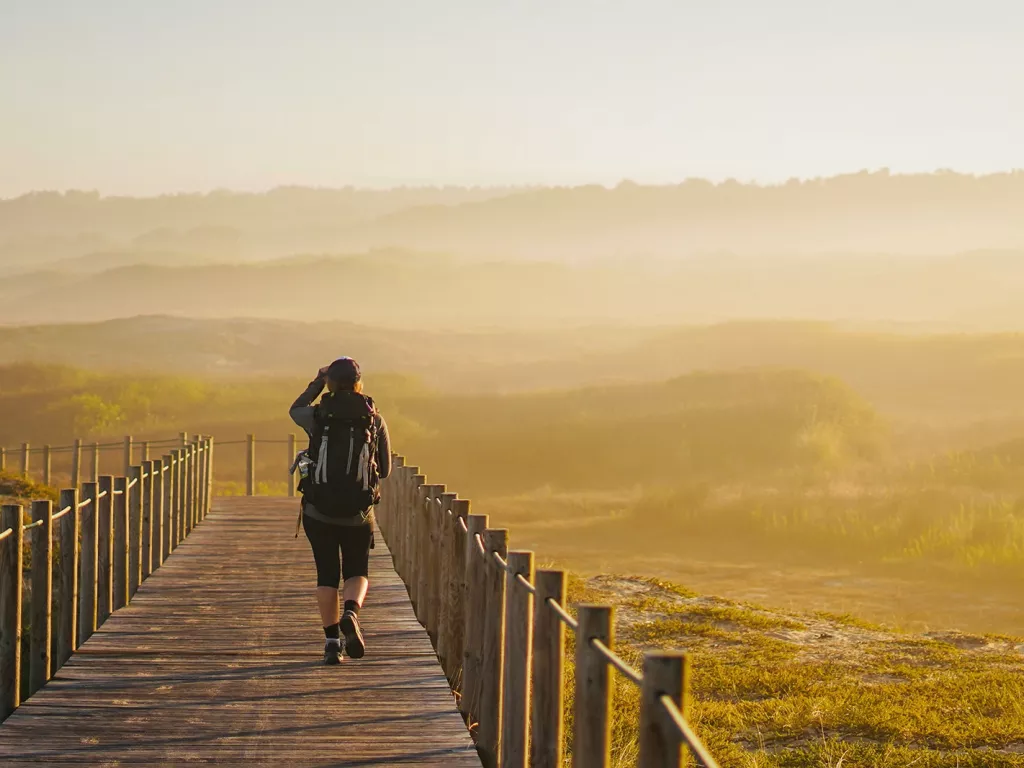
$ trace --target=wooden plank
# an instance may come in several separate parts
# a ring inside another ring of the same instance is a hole
[[[322,665],[323,639],[314,597],[315,570],[306,540],[294,538],[294,499],[241,498],[217,499],[210,515],[139,588],[129,604],[111,616],[42,689],[0,725],[0,764],[182,764],[187,762],[259,765],[355,765],[480,766],[480,762],[427,635],[416,619],[404,586],[392,568],[390,553],[380,534],[371,555],[371,591],[360,616],[367,643],[367,656],[332,667]]]

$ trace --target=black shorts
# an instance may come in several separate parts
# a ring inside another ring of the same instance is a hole
[[[316,566],[318,586],[338,588],[342,579],[368,576],[369,554],[373,540],[373,525],[337,526],[314,519],[304,514],[302,520],[303,529],[311,545]]]

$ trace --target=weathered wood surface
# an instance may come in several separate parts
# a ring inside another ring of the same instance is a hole
[[[401,764],[424,766],[481,766],[426,633],[415,618],[404,586],[392,568],[389,552],[379,533],[371,559],[371,593],[361,615],[367,642],[367,657],[332,667],[322,665],[323,637],[314,600],[315,573],[305,537],[294,538],[296,500],[256,498],[217,500],[211,514],[140,587],[129,606],[116,612],[56,674],[53,679],[0,726],[0,765],[9,766],[45,763],[178,765],[188,763],[366,766]]]

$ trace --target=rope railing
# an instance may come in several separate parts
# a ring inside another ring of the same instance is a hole
[[[58,512],[53,515],[52,519],[54,522],[59,520],[71,512],[73,508],[77,508],[77,506],[74,507],[70,505],[66,506]]]
[[[642,685],[642,675],[627,663],[599,640],[592,640],[590,644],[605,658],[606,662],[615,668],[627,679],[633,682],[638,686]],[[520,573],[515,573],[509,566],[506,560],[497,552],[492,552],[491,556],[493,560],[500,568],[514,577],[514,583],[523,588],[531,595],[536,595],[537,591],[535,586],[524,576]],[[478,551],[486,556],[486,551],[483,546],[481,537],[477,534]],[[558,605],[556,601],[549,599],[546,605],[551,606]]]
[[[552,610],[558,620],[575,632],[578,630],[578,623],[569,612],[564,609],[555,599],[550,597],[545,600],[545,604]]]
[[[661,695],[658,699],[688,748],[697,759],[705,766],[713,766],[717,764],[714,758],[695,733],[671,696]]]
[[[120,442],[108,442],[100,443],[95,442],[91,443],[84,443],[80,446],[76,444],[32,447],[27,444],[11,447],[2,447],[0,450],[13,453],[25,450],[33,454],[41,454],[47,451],[54,452],[60,452],[73,451],[80,447],[88,449],[98,448],[103,450],[124,448],[124,444]],[[144,442],[150,446],[159,446],[181,443],[181,437],[154,440],[148,440]]]
[[[684,765],[684,749],[703,768],[718,767],[688,721],[689,660],[684,652],[645,653],[642,673],[615,652],[613,606],[579,605],[574,617],[566,607],[566,573],[554,570],[534,570],[533,552],[508,550],[508,530],[489,528],[487,515],[469,515],[469,503],[431,483],[401,457],[395,457],[395,471],[387,481],[377,515],[398,572],[406,583],[417,617],[427,630],[485,764],[516,768],[537,765],[554,768],[563,764],[564,629],[575,633],[576,661],[572,744],[574,765],[603,768],[611,763],[611,703],[615,673],[640,688],[639,765],[643,768],[665,768]]]
[[[594,639],[590,641],[591,646],[603,657],[608,664],[618,670],[622,676],[629,680],[639,687],[642,686],[643,680],[641,673],[636,670],[599,640]]]
[[[526,579],[526,577],[521,574],[515,574],[516,581],[521,586],[530,594],[535,596],[537,593],[536,587]]]
[[[59,491],[59,505],[48,499],[31,501],[31,522],[25,522],[23,506],[10,504],[0,508],[0,607],[0,638],[16,637],[21,631],[19,613],[10,607],[25,604],[29,653],[21,655],[19,643],[0,643],[0,722],[20,705],[23,687],[32,695],[52,676],[113,612],[129,604],[142,581],[161,566],[188,534],[209,514],[212,500],[213,438],[198,436],[188,439],[184,433],[174,440],[183,444],[160,459],[148,459],[146,446],[157,442],[143,443],[142,462],[134,463],[132,439],[127,436],[122,444],[126,459],[124,473],[118,476],[94,474],[94,480],[82,483],[78,472],[74,486]],[[36,580],[40,573],[51,574],[57,589],[24,589],[25,579]],[[31,567],[23,574],[23,546],[31,544]]]
[[[150,460],[150,450],[176,445],[183,449],[188,448],[201,456],[207,448],[200,442],[190,441],[187,433],[180,433],[178,437],[153,440],[136,440],[130,435],[126,436],[119,442],[88,442],[78,438],[72,445],[55,445],[31,446],[28,442],[11,449],[0,447],[0,471],[10,470],[9,463],[17,462],[17,473],[26,478],[34,477],[49,486],[54,486],[52,464],[68,466],[65,476],[70,478],[70,484],[77,487],[84,480],[84,474],[91,474],[92,481],[98,481],[101,471],[101,464],[109,463],[109,458],[101,459],[101,455],[114,450],[121,452],[123,457],[123,475],[138,461],[145,462]]]

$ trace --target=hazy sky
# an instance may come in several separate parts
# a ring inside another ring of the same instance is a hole
[[[0,197],[35,189],[94,188],[106,193],[143,193],[230,188],[260,189],[285,184],[384,186],[403,183],[562,183],[677,180],[690,176],[769,181],[862,169],[990,171],[1024,166],[1024,4],[1018,0],[620,0],[288,0],[0,0]]]

